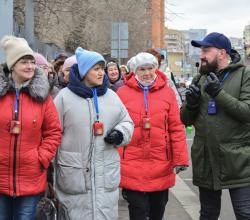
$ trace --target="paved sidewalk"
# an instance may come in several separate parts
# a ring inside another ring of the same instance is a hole
[[[164,220],[192,220],[188,214],[182,206],[180,202],[176,199],[171,191],[170,192],[169,197],[169,201],[167,205],[166,211],[164,216]],[[129,220],[129,215],[128,210],[127,203],[122,197],[120,192],[119,209],[119,220]]]

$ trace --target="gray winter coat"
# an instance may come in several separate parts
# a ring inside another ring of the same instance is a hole
[[[67,207],[72,220],[118,220],[118,207],[120,175],[120,159],[116,147],[108,144],[104,142],[104,138],[108,131],[112,129],[119,130],[123,135],[124,139],[121,145],[125,145],[129,143],[134,129],[133,123],[126,109],[116,94],[110,89],[103,95],[98,97],[99,108],[100,112],[100,120],[104,125],[104,136],[93,136],[93,132],[92,128],[95,118],[95,110],[93,98],[82,98],[67,88],[63,88],[55,98],[55,102],[59,115],[63,132],[62,141],[61,145],[58,151],[56,162],[56,178],[55,182],[56,192],[59,198]]]

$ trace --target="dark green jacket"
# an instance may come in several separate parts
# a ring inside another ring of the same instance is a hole
[[[223,84],[223,88],[219,94],[214,98],[217,106],[217,115],[207,115],[207,108],[208,102],[211,98],[204,90],[204,83],[206,79],[206,75],[202,75],[198,83],[201,87],[201,94],[200,107],[198,111],[189,111],[186,107],[185,101],[181,109],[181,119],[185,125],[194,125],[195,129],[195,136],[191,151],[193,171],[193,181],[194,185],[208,188],[218,190],[218,189],[250,186],[250,68],[244,66],[242,61],[232,63],[218,74],[219,79],[222,80],[226,72],[230,72],[228,77]]]

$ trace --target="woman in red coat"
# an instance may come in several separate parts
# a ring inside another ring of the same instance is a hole
[[[134,133],[130,144],[120,150],[121,162],[121,186],[123,189],[123,193],[129,204],[130,220],[146,220],[149,215],[149,220],[162,220],[168,198],[168,189],[175,185],[175,173],[185,169],[188,165],[188,155],[184,127],[180,120],[179,111],[175,95],[171,88],[167,84],[165,75],[156,68],[158,64],[156,59],[152,54],[146,53],[140,53],[132,59],[131,67],[133,73],[127,76],[125,86],[121,87],[117,93],[125,105],[135,125]]]
[[[33,52],[25,39],[12,36],[6,36],[1,40],[1,44],[6,56],[6,67],[0,69],[0,135],[0,220],[12,219],[19,220],[33,220],[35,214],[36,206],[46,187],[47,169],[51,160],[55,157],[56,150],[60,143],[61,137],[61,132],[59,120],[55,106],[49,94],[49,85],[48,80],[42,70],[36,68],[34,56]]]

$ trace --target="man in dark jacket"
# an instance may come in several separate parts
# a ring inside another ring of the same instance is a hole
[[[186,95],[186,100],[183,104],[181,111],[181,119],[185,125],[194,125],[195,129],[195,135],[191,153],[193,168],[193,183],[199,187],[201,208],[200,215],[200,220],[213,220],[219,218],[221,206],[221,193],[222,189],[229,189],[229,191],[235,214],[237,219],[250,219],[250,69],[245,66],[236,50],[231,49],[231,44],[228,38],[222,34],[218,33],[210,33],[201,41],[191,41],[192,46],[201,48],[200,63],[200,74],[194,78],[193,82],[187,90]]]

